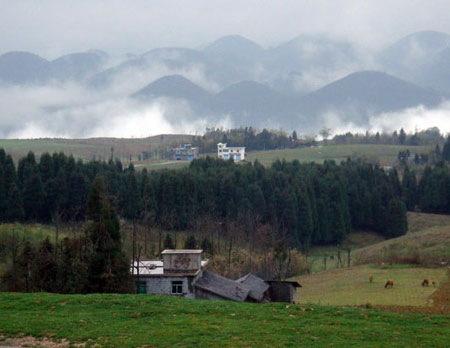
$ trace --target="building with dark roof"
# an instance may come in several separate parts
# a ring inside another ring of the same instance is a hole
[[[252,274],[248,274],[235,281],[219,275],[205,269],[208,264],[208,260],[202,260],[202,250],[167,249],[162,252],[162,260],[140,260],[133,263],[131,267],[132,275],[136,283],[138,293],[149,294],[160,294],[180,296],[189,298],[202,299],[231,300],[241,302],[296,302],[296,288],[301,286],[296,282],[266,281]]]

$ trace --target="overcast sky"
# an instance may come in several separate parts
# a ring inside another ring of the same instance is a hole
[[[371,47],[380,47],[414,31],[433,30],[450,33],[450,1],[445,0],[258,0],[77,0],[0,0],[0,54],[12,50],[25,50],[37,53],[47,58],[54,58],[60,54],[94,48],[101,49],[113,54],[121,54],[129,52],[140,53],[155,47],[170,46],[198,47],[226,34],[240,34],[267,47],[290,39],[302,33],[323,33],[346,38]]]

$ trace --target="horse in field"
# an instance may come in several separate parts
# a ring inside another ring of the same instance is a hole
[[[385,284],[384,288],[393,288],[394,284],[394,281],[392,280],[387,280],[386,284]]]
[[[421,285],[424,287],[426,286],[427,288],[429,285],[429,280],[428,279],[424,279]]]
[[[372,283],[373,283],[373,277],[371,274],[369,277],[369,282]]]

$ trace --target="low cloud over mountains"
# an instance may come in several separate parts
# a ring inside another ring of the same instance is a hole
[[[0,56],[0,137],[28,137],[145,136],[166,132],[180,132],[201,133],[206,127],[217,126],[229,127],[244,126],[279,128],[289,131],[295,129],[301,133],[313,133],[325,126],[335,130],[356,129],[379,129],[384,130],[410,126],[411,118],[417,121],[417,127],[438,126],[445,130],[445,124],[450,122],[447,100],[450,92],[450,35],[436,32],[418,32],[402,39],[379,52],[370,54],[353,44],[320,35],[301,35],[285,43],[266,49],[247,39],[236,35],[224,37],[200,49],[176,48],[155,48],[141,55],[112,58],[102,51],[90,51],[71,54],[50,61],[28,52],[9,52]],[[393,124],[386,121],[389,117],[398,121]]]

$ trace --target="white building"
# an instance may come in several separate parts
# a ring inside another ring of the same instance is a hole
[[[225,160],[232,159],[237,162],[238,161],[246,160],[245,159],[245,147],[227,147],[227,144],[222,143],[218,143],[217,145],[218,149],[218,158],[224,159]]]

